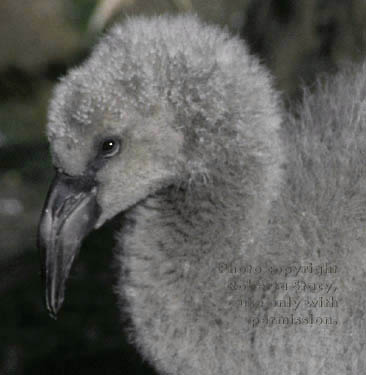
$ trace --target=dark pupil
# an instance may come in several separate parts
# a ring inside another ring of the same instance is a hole
[[[114,146],[115,146],[115,142],[112,140],[108,140],[103,143],[102,148],[103,152],[111,152],[109,151],[113,150]]]

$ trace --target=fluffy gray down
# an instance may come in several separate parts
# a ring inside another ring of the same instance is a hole
[[[120,298],[121,313],[131,316],[129,336],[141,353],[161,374],[190,375],[359,375],[366,373],[366,332],[365,321],[366,299],[366,64],[346,68],[336,76],[318,86],[315,95],[305,92],[303,102],[295,114],[286,115],[273,88],[270,74],[248,51],[243,41],[216,27],[203,24],[194,15],[132,18],[116,26],[102,39],[86,62],[69,73],[56,88],[49,112],[48,133],[54,165],[69,176],[83,175],[97,154],[96,145],[108,136],[120,137],[120,151],[93,170],[98,186],[96,198],[101,210],[95,228],[119,213],[124,212],[115,252],[120,272],[115,290]]]

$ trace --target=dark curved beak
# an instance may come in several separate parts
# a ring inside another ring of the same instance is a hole
[[[81,245],[82,241],[93,228],[100,214],[100,209],[96,200],[97,185],[94,179],[88,176],[71,176],[57,172],[49,190],[40,220],[38,231],[38,246],[40,250],[42,266],[42,275],[45,287],[46,307],[51,317],[56,318],[64,300],[65,284],[70,272],[71,267]]]

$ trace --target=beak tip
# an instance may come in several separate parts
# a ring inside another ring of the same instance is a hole
[[[49,317],[53,319],[53,320],[57,320],[59,312],[61,308],[61,304],[57,306],[49,306],[48,304],[47,309]]]
[[[46,296],[46,308],[48,312],[48,314],[52,319],[57,320],[59,312],[60,311],[64,301],[63,292],[63,288],[61,288],[61,295],[56,296],[52,295]]]
[[[57,320],[58,316],[56,315],[58,314],[51,311],[48,311],[48,313],[49,317],[53,319],[53,320]]]

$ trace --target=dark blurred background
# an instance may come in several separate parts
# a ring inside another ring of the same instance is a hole
[[[53,87],[68,68],[82,62],[87,56],[101,32],[110,24],[128,15],[194,11],[204,20],[226,26],[234,33],[246,39],[252,52],[257,54],[273,73],[277,87],[281,92],[286,103],[299,100],[304,85],[311,86],[317,76],[322,73],[333,73],[346,61],[364,59],[366,50],[366,2],[362,0],[104,0],[1,0],[0,5],[0,375],[45,374],[49,375],[74,374],[150,374],[154,373],[127,342],[119,316],[116,298],[112,292],[112,286],[116,279],[112,263],[113,231],[119,226],[115,219],[87,238],[71,276],[65,305],[57,322],[49,318],[43,305],[43,292],[40,277],[38,252],[35,245],[38,220],[47,189],[53,174],[45,133],[47,106]]]

